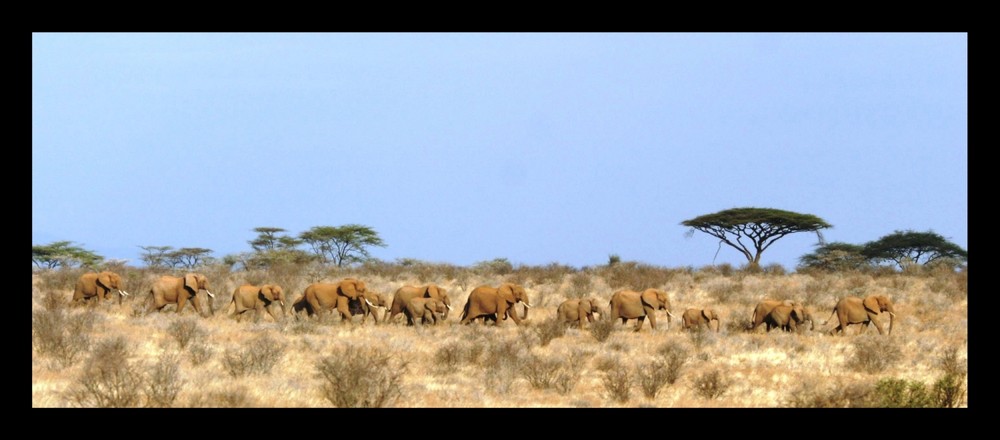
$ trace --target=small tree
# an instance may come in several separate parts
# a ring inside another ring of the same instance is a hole
[[[820,269],[830,271],[854,270],[859,269],[868,265],[868,259],[862,254],[863,246],[841,242],[833,242],[818,246],[814,252],[804,255],[799,259],[800,263],[800,267]]]
[[[214,251],[210,249],[202,248],[181,248],[166,255],[172,267],[182,267],[190,269],[198,266],[206,262],[210,258],[209,254]]]
[[[72,241],[58,241],[45,245],[32,245],[32,261],[39,268],[54,269],[60,267],[73,267],[74,265],[94,267],[101,263],[105,258],[93,252],[74,245]]]
[[[147,267],[154,268],[165,268],[171,266],[169,255],[175,249],[171,246],[138,246],[144,251],[140,256],[141,259]]]
[[[367,248],[372,246],[385,247],[386,245],[375,230],[367,226],[356,224],[349,224],[338,227],[328,226],[316,226],[307,231],[300,234],[299,238],[309,245],[314,253],[325,263],[331,261],[339,267],[366,260],[371,257]]]
[[[967,251],[938,234],[931,231],[926,232],[902,231],[897,231],[891,234],[884,236],[879,239],[865,244],[862,251],[863,255],[874,261],[892,261],[902,269],[908,264],[917,264],[924,265],[928,263],[947,258],[959,261],[967,261]]]
[[[255,239],[248,241],[253,249],[252,253],[229,256],[223,260],[231,266],[238,262],[246,269],[255,268],[268,268],[276,264],[284,263],[303,264],[313,260],[315,256],[296,248],[303,243],[301,239],[286,235],[278,235],[286,230],[275,227],[257,227],[252,230],[259,234]]]
[[[816,216],[775,209],[752,208],[735,208],[701,216],[683,221],[681,225],[690,227],[689,236],[696,230],[701,231],[718,238],[724,243],[739,251],[747,258],[749,266],[758,267],[762,253],[776,241],[789,234],[801,232],[815,232],[822,244],[823,238],[820,230],[833,226]],[[743,243],[743,238],[749,239],[750,243]]]

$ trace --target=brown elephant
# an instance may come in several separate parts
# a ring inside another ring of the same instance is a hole
[[[716,325],[715,330],[718,334],[720,326],[720,321],[717,312],[710,308],[699,309],[687,308],[682,315],[682,330],[693,330],[699,328],[699,326],[704,325],[706,329],[711,330],[711,321],[715,321]]]
[[[418,297],[411,298],[404,310],[403,314],[406,316],[408,326],[413,326],[418,317],[422,324],[428,323],[435,324],[442,322],[446,319],[444,316],[448,310],[443,301],[433,298],[427,298]]]
[[[154,308],[159,312],[168,304],[177,304],[177,314],[181,313],[186,303],[190,300],[196,312],[204,317],[196,294],[202,289],[212,298],[216,296],[210,292],[209,283],[205,275],[196,273],[187,273],[183,277],[163,276],[154,283],[150,290],[150,297],[152,301],[146,313],[151,312]],[[210,314],[215,314],[210,300],[209,301]]]
[[[281,306],[281,315],[282,319],[286,313],[285,293],[281,286],[270,284],[266,284],[259,286],[249,284],[245,284],[238,287],[234,290],[231,303],[234,307],[233,315],[239,322],[242,318],[243,314],[249,310],[255,310],[258,316],[266,309],[275,322],[280,321],[279,317],[275,315],[273,309],[276,304]]]
[[[627,290],[621,290],[614,293],[609,303],[610,310],[609,315],[611,319],[621,319],[623,325],[630,319],[636,319],[637,321],[634,331],[639,331],[645,318],[649,317],[651,329],[656,330],[655,310],[664,310],[667,315],[667,329],[669,330],[670,323],[673,316],[668,296],[664,290],[650,288],[642,292]]]
[[[557,309],[557,318],[561,323],[568,324],[578,323],[581,329],[583,328],[583,323],[585,319],[589,322],[594,323],[594,314],[598,314],[602,317],[607,317],[606,313],[601,306],[601,301],[595,298],[587,298],[583,299],[569,299],[562,302]]]
[[[765,317],[776,307],[780,305],[795,306],[795,302],[791,300],[782,300],[784,301],[764,299],[757,304],[752,314],[750,326],[749,326],[748,330],[752,332],[762,324],[765,324]],[[770,324],[766,324],[766,331],[768,332],[774,327]]]
[[[882,325],[877,318],[881,312],[889,312],[889,327],[887,333],[891,335],[895,315],[892,302],[885,295],[871,295],[863,299],[858,297],[849,296],[842,298],[833,308],[830,318],[821,325],[825,326],[836,313],[839,321],[838,326],[830,330],[830,334],[840,333],[845,335],[847,326],[853,324],[864,324],[863,330],[873,322],[880,335],[883,334]]]
[[[520,285],[511,283],[502,283],[498,288],[485,285],[474,288],[470,294],[464,307],[461,317],[461,324],[467,324],[477,318],[492,319],[498,324],[501,317],[505,320],[508,316],[512,318],[516,324],[520,325],[522,319],[527,319],[528,310],[531,306],[524,288]],[[512,307],[519,302],[524,306],[523,318],[519,318]]]
[[[388,312],[388,301],[385,295],[372,291],[368,291],[359,299],[349,301],[349,308],[352,315],[362,315],[361,323],[364,324],[368,316],[372,317],[377,325],[379,320],[377,308],[384,308],[383,319]]]
[[[393,296],[390,308],[386,310],[387,318],[385,318],[385,322],[391,322],[394,317],[402,313],[411,299],[419,297],[426,298],[433,298],[442,301],[446,307],[446,311],[444,317],[446,319],[451,309],[450,300],[448,296],[447,290],[435,284],[430,284],[421,286],[405,285],[397,289]]]
[[[334,309],[338,310],[343,321],[350,322],[352,314],[349,305],[349,300],[363,300],[367,289],[366,285],[363,281],[352,278],[346,278],[336,283],[314,283],[307,286],[302,296],[293,303],[293,311],[297,313],[303,310],[310,316],[316,315],[318,319],[323,319],[323,312],[328,310],[332,313]]]
[[[768,332],[775,327],[779,328],[784,331],[799,331],[799,326],[803,324],[808,320],[811,324],[810,330],[814,330],[815,324],[810,311],[806,307],[799,305],[790,306],[784,304],[774,307],[764,318],[764,322],[766,323]]]
[[[122,278],[118,273],[107,271],[103,271],[99,273],[89,272],[80,276],[75,286],[72,301],[76,303],[84,302],[96,297],[98,301],[111,299],[113,290],[118,294],[118,303],[121,304],[123,298],[130,294],[123,290]]]

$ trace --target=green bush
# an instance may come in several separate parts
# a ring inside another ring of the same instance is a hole
[[[928,391],[924,383],[919,381],[910,381],[903,379],[884,378],[878,381],[869,399],[869,406],[881,408],[927,408],[935,406],[931,392]]]

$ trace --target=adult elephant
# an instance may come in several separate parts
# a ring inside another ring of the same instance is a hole
[[[368,316],[372,317],[377,325],[379,320],[377,308],[384,308],[383,318],[389,312],[388,307],[389,303],[385,295],[371,291],[367,291],[360,299],[349,301],[349,308],[352,315],[362,315],[361,323],[364,324]]]
[[[187,273],[183,277],[165,276],[160,277],[152,286],[150,290],[150,295],[152,302],[146,313],[155,309],[160,312],[167,304],[176,304],[179,315],[182,311],[189,299],[197,314],[204,316],[196,294],[201,290],[206,291],[210,298],[216,297],[210,291],[209,283],[205,275],[197,273]],[[212,314],[214,313],[210,302],[209,306]]]
[[[119,274],[109,271],[103,271],[99,273],[93,272],[85,273],[79,277],[75,286],[72,301],[76,303],[84,302],[96,297],[99,301],[112,298],[112,290],[118,294],[118,303],[121,304],[122,298],[130,294],[122,289],[122,278]]]
[[[248,284],[245,284],[238,287],[234,290],[231,303],[234,307],[233,315],[239,322],[242,318],[244,313],[250,310],[254,310],[259,316],[265,309],[275,322],[282,320],[273,312],[274,307],[280,305],[282,319],[286,313],[285,294],[281,286],[273,284],[265,284],[260,286]]]
[[[775,307],[764,318],[764,322],[766,323],[768,332],[775,327],[785,331],[793,331],[797,332],[799,327],[807,321],[811,324],[810,330],[814,330],[815,324],[811,314],[807,308],[799,305],[795,305],[791,306],[782,304]]]
[[[516,324],[520,325],[522,319],[527,319],[528,310],[531,306],[524,288],[520,285],[512,283],[504,283],[495,288],[487,285],[479,286],[472,290],[463,309],[461,317],[461,324],[467,324],[479,317],[486,319],[493,315],[493,320],[498,324],[501,317],[505,320],[508,316],[512,318]],[[513,307],[520,302],[524,307],[523,318],[519,318]]]
[[[634,331],[639,331],[645,318],[649,317],[651,329],[656,330],[656,323],[655,310],[663,310],[667,313],[668,331],[673,314],[669,311],[671,307],[667,293],[663,290],[650,288],[642,292],[627,290],[621,290],[614,293],[609,303],[610,311],[609,315],[611,319],[621,319],[623,325],[630,319],[636,319],[637,321]]]
[[[578,323],[581,329],[583,328],[583,323],[585,319],[589,322],[594,323],[594,313],[604,317],[608,316],[601,306],[601,301],[595,298],[586,298],[584,299],[568,299],[559,304],[557,311],[557,318],[561,323],[568,324]]]
[[[698,328],[703,325],[706,329],[711,330],[711,322],[715,320],[715,330],[718,334],[720,327],[720,322],[719,317],[716,311],[710,308],[697,309],[693,308],[686,309],[682,315],[682,330],[693,330]]]
[[[752,314],[751,321],[748,331],[753,331],[762,324],[765,324],[765,317],[776,307],[782,305],[792,307],[796,304],[790,300],[775,300],[765,299],[757,304]],[[772,324],[766,324],[766,331],[769,332],[772,328]]]
[[[336,283],[314,283],[307,286],[302,297],[293,304],[293,311],[306,310],[309,316],[315,315],[322,320],[325,310],[331,312],[335,309],[340,312],[342,320],[350,323],[352,314],[349,305],[350,300],[364,300],[364,295],[367,291],[366,285],[363,281],[352,278],[346,278]]]
[[[403,313],[406,317],[408,326],[414,325],[415,321],[419,318],[422,324],[427,323],[436,324],[445,320],[445,315],[448,310],[444,303],[440,300],[433,298],[427,298],[417,297],[410,300],[405,308]]]
[[[877,318],[883,312],[887,312],[889,316],[889,327],[887,333],[891,335],[895,315],[892,303],[889,298],[883,295],[871,295],[865,298],[849,296],[842,298],[833,308],[830,318],[821,325],[825,326],[835,313],[839,321],[838,326],[830,330],[830,334],[842,333],[846,335],[846,326],[853,324],[862,324],[866,327],[873,322],[880,335],[883,334],[882,325]]]
[[[448,295],[447,290],[435,284],[429,284],[420,286],[405,285],[396,290],[393,296],[390,308],[386,312],[387,316],[385,322],[391,322],[394,317],[404,312],[409,301],[414,298],[431,298],[439,300],[447,307],[444,316],[445,320],[452,309]]]

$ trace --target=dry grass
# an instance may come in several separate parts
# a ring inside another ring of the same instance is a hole
[[[373,264],[351,269],[282,267],[264,271],[229,273],[216,267],[204,270],[217,296],[215,316],[176,315],[170,307],[163,313],[143,314],[149,282],[160,274],[132,268],[121,271],[132,294],[121,306],[111,301],[80,308],[68,303],[78,270],[32,274],[32,406],[37,407],[323,407],[346,406],[428,407],[762,407],[968,406],[968,336],[967,271],[922,270],[899,274],[876,271],[844,273],[788,273],[778,266],[751,273],[731,266],[668,269],[627,262],[579,270],[556,264],[530,268],[493,260],[471,268],[411,261]],[[444,324],[417,328],[396,324],[301,320],[237,322],[221,311],[231,291],[242,282],[275,282],[284,286],[293,301],[311,281],[334,281],[347,276],[363,278],[372,290],[390,294],[402,285],[434,282],[448,289],[454,309]],[[600,319],[581,328],[553,326],[556,306],[564,299],[591,296],[608,299],[617,286],[636,289],[654,287],[668,291],[674,310],[710,306],[721,314],[721,332],[681,332],[679,321],[633,333],[632,324]],[[496,325],[458,325],[458,317],[472,287],[510,280],[522,281],[534,306],[522,327],[503,319]],[[892,298],[898,316],[891,337],[870,330],[861,336],[853,325],[843,337],[826,334],[837,320],[822,326],[839,297],[882,293]],[[743,331],[754,305],[763,298],[792,299],[813,309],[817,330],[793,334]]]

